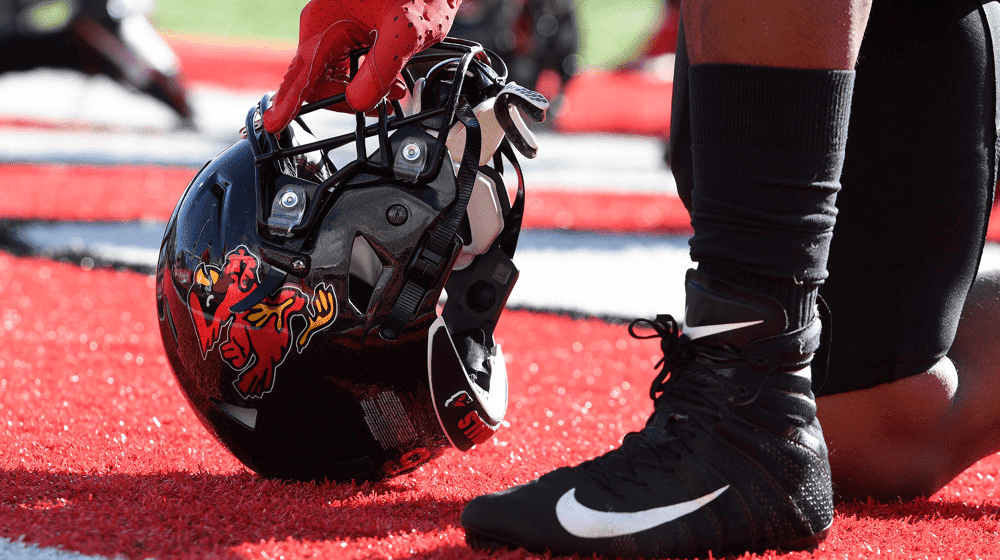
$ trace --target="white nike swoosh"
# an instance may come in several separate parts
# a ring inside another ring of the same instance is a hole
[[[762,319],[756,321],[752,321],[736,323],[727,323],[711,325],[695,326],[685,326],[682,333],[686,335],[692,340],[716,334],[718,334],[759,324],[764,322]]]
[[[729,488],[728,485],[696,499],[672,505],[664,506],[641,511],[624,513],[597,511],[580,504],[575,497],[575,488],[568,490],[556,503],[556,515],[559,522],[568,533],[581,538],[609,538],[633,534],[667,523],[694,512],[715,499]]]

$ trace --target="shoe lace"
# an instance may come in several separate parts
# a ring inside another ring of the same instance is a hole
[[[703,422],[720,420],[720,403],[731,399],[734,394],[744,396],[748,393],[747,389],[733,382],[728,376],[720,374],[718,370],[728,362],[738,361],[740,357],[735,352],[720,348],[710,348],[695,343],[690,339],[682,335],[677,322],[671,315],[660,315],[655,320],[635,319],[629,326],[630,335],[638,339],[660,338],[663,357],[653,367],[659,370],[650,387],[649,396],[654,401],[656,412],[650,422],[662,430],[666,424],[673,424],[682,419],[690,419]],[[647,336],[637,332],[640,326],[650,327],[655,333]],[[665,414],[667,421],[658,420]]]
[[[635,474],[648,468],[663,468],[680,459],[694,433],[708,430],[722,419],[723,404],[734,396],[747,394],[747,390],[715,371],[709,366],[739,359],[735,354],[721,349],[710,349],[695,343],[682,334],[677,321],[671,315],[659,315],[654,320],[636,319],[629,324],[629,334],[636,339],[659,338],[663,356],[654,367],[658,372],[651,385],[649,393],[654,402],[654,412],[643,430],[627,434],[618,448],[591,462],[591,469],[598,473],[608,489],[616,488],[614,479],[624,477],[633,481],[640,480]],[[652,334],[641,334],[640,330],[652,329]]]

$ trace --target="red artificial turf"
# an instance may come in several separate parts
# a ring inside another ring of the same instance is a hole
[[[2,166],[3,191],[9,195],[0,197],[0,218],[39,219],[90,221],[164,220],[169,217],[179,197],[197,170],[179,167],[78,166],[54,164],[40,165],[12,163]]]
[[[287,42],[260,40],[235,40],[231,38],[218,38],[165,32],[164,38],[180,60],[181,74],[184,81],[224,87],[228,89],[248,91],[265,91],[277,89],[295,52],[295,45]]]
[[[510,389],[509,426],[468,454],[451,452],[413,473],[380,484],[287,483],[261,479],[241,466],[205,432],[184,401],[165,362],[155,318],[152,278],[140,274],[99,269],[87,270],[47,260],[0,255],[0,301],[4,302],[0,326],[0,536],[42,546],[124,558],[522,558],[535,556],[519,551],[489,555],[467,549],[458,520],[463,504],[473,496],[523,482],[560,465],[578,462],[616,445],[623,433],[641,426],[652,407],[647,392],[659,351],[655,341],[632,340],[623,326],[527,312],[506,312],[498,333],[508,359]],[[755,555],[751,558],[824,558],[1000,557],[996,541],[1000,525],[1000,494],[996,489],[1000,458],[993,456],[978,463],[930,499],[892,504],[856,503],[841,505],[830,538],[812,553]]]
[[[4,189],[19,196],[0,197],[0,217],[29,219],[118,221],[146,219],[167,220],[180,195],[198,170],[178,167],[30,165],[12,164],[3,167]],[[639,193],[584,192],[549,189],[534,189],[529,185],[524,222],[525,228],[675,233],[687,232],[690,228],[687,213],[678,198],[666,195]]]
[[[565,86],[560,110],[554,120],[557,129],[564,132],[599,132],[646,135],[665,138],[669,136],[673,83],[650,75],[626,71],[601,71],[595,70],[581,73],[571,78]]]
[[[3,167],[4,190],[18,195],[0,197],[0,218],[94,221],[135,220],[145,219],[166,220],[196,170],[182,167],[80,166],[57,165],[8,164]],[[556,229],[619,232],[681,234],[690,233],[689,217],[679,198],[673,195],[598,191],[573,191],[549,188],[533,189],[529,184],[523,227],[530,229]],[[1000,240],[1000,212],[993,212],[987,237],[994,242]]]

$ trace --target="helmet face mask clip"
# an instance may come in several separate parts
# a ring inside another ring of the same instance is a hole
[[[400,101],[384,101],[369,115],[354,113],[353,132],[326,136],[315,123],[336,120],[324,109],[344,106],[343,94],[303,106],[293,123],[277,134],[266,133],[259,120],[271,101],[267,95],[248,112],[241,139],[211,161],[195,177],[170,218],[161,248],[157,276],[157,306],[164,346],[181,388],[208,429],[247,466],[265,476],[294,479],[377,480],[410,471],[451,447],[465,451],[491,438],[502,422],[507,402],[507,379],[502,352],[492,334],[519,272],[512,262],[524,206],[524,187],[514,149],[525,152],[524,132],[511,123],[513,113],[537,120],[545,116],[542,102],[528,115],[519,94],[511,95],[503,63],[471,41],[450,39],[413,57],[403,72],[410,94]],[[504,180],[514,174],[517,188],[509,191]],[[355,72],[361,51],[352,57]]]

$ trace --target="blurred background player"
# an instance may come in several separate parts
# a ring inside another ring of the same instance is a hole
[[[469,39],[498,54],[507,63],[510,80],[552,98],[577,70],[577,56],[580,40],[575,6],[572,0],[463,0],[449,35]]]
[[[0,0],[0,72],[25,71],[41,67],[70,69],[93,75],[106,75],[120,83],[158,99],[176,112],[187,125],[192,123],[192,111],[186,90],[181,78],[178,58],[147,20],[152,3],[133,0]]]

